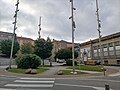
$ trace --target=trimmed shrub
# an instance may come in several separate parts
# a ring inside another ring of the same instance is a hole
[[[72,60],[66,60],[66,65],[68,66],[72,66],[73,64]],[[74,61],[74,64],[77,65],[77,63],[78,62]]]
[[[41,63],[41,58],[38,56],[34,54],[24,54],[26,55],[22,55],[16,58],[17,67],[20,68],[26,69],[31,68],[37,68]]]

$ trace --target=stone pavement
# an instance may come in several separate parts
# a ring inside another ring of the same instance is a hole
[[[64,66],[62,66],[55,64],[54,63],[53,67],[47,67],[47,68],[51,69],[40,74],[36,74],[32,75],[28,74],[24,74],[12,73],[5,70],[5,68],[8,66],[0,66],[0,76],[7,76],[11,77],[15,76],[20,77],[45,77],[46,79],[46,77],[50,78],[54,77],[53,78],[59,77],[57,78],[63,78],[66,77],[64,78],[69,77],[67,78],[71,77],[73,78],[74,77],[78,77],[93,76],[97,76],[104,75],[103,72],[97,72],[89,71],[79,70],[83,72],[89,73],[90,74],[86,74],[82,75],[84,74],[78,75],[57,75],[56,73],[60,70],[64,70],[68,67]],[[119,70],[112,68],[108,67],[104,67],[107,69],[106,74],[106,76],[115,74],[119,72]],[[15,67],[17,66],[12,66]]]

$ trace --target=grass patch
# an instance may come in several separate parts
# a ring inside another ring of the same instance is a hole
[[[12,69],[8,69],[7,71],[15,73],[20,73],[24,74],[26,69],[14,68],[10,68]]]
[[[7,70],[10,72],[17,73],[25,74],[25,72],[27,69],[16,68],[12,68]],[[46,71],[50,69],[44,68],[38,68],[36,69],[38,74]]]
[[[41,68],[41,67],[37,69],[36,69],[38,73],[42,73],[50,69],[45,68]]]
[[[63,75],[74,75],[70,72],[72,72],[72,70],[59,70],[63,72],[62,76]],[[79,74],[86,74],[88,73],[82,72],[77,72],[77,76]]]
[[[75,69],[82,70],[91,71],[95,71],[102,72],[104,70],[100,68],[102,67],[101,66],[97,66],[87,65],[81,65],[79,66],[75,66]],[[73,67],[68,67],[71,69]]]

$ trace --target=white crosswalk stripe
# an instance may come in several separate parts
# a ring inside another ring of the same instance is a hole
[[[0,89],[1,90],[52,90],[53,84],[54,86],[55,78],[21,78],[19,79],[18,79],[13,82],[9,83],[3,86],[5,87],[1,88]]]

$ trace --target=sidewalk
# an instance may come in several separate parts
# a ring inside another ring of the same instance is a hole
[[[57,66],[53,67],[49,67],[50,70],[49,70],[45,72],[41,73],[41,75],[54,75],[60,70],[64,70],[68,67],[62,66]]]
[[[59,77],[59,78],[64,77],[65,78],[70,77],[74,78],[72,77],[78,77],[93,76],[97,76],[104,75],[103,72],[97,72],[89,71],[79,70],[83,72],[90,73],[88,74],[74,75],[57,75],[56,73],[60,70],[64,70],[68,67],[64,66],[58,66],[56,65],[52,67],[47,67],[47,68],[51,69],[40,74],[36,74],[32,75],[28,74],[24,74],[12,73],[5,70],[5,68],[8,66],[0,66],[0,76],[5,76],[14,77],[12,76],[19,77],[39,77],[52,78],[50,77],[54,78]],[[108,76],[112,74],[115,74],[119,72],[118,70],[112,69],[108,67],[105,68],[107,68],[106,75]],[[13,67],[15,67],[14,65]]]

